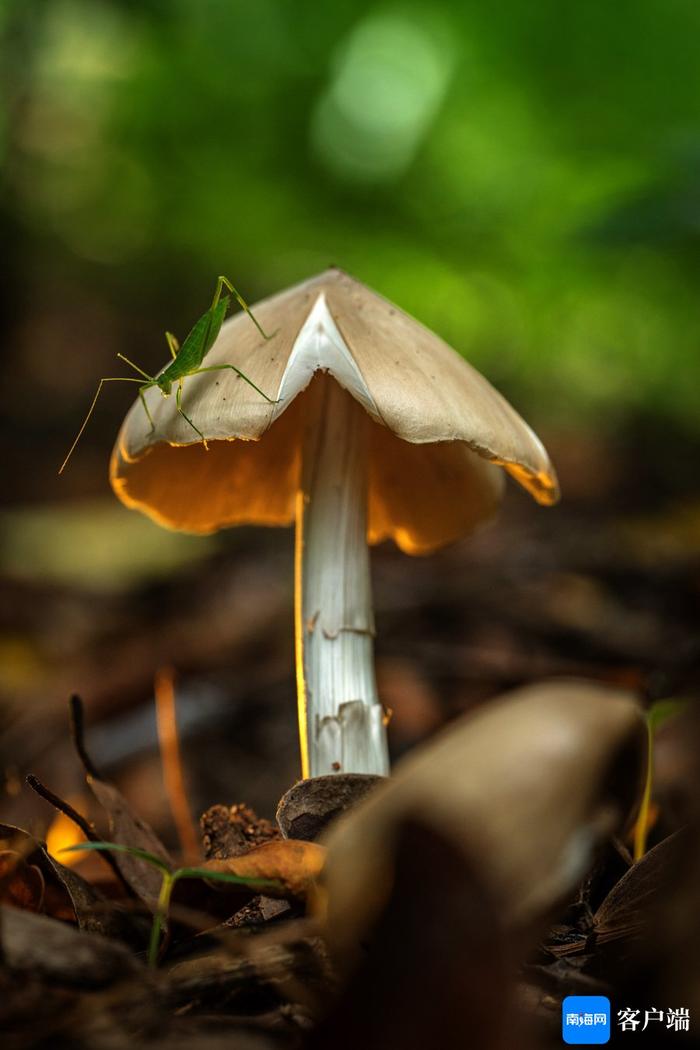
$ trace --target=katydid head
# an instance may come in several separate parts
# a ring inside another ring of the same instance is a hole
[[[157,384],[163,396],[166,397],[170,396],[172,389],[172,380],[163,375],[157,379]]]

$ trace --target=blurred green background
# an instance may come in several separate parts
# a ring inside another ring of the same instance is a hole
[[[56,474],[101,376],[119,374],[118,349],[151,372],[166,362],[165,328],[182,336],[208,303],[216,274],[227,273],[251,302],[336,263],[439,332],[503,391],[544,439],[560,471],[565,502],[552,512],[538,510],[511,486],[504,514],[488,538],[417,568],[386,549],[375,555],[379,671],[385,695],[401,693],[394,722],[398,750],[476,699],[545,673],[609,673],[635,685],[690,638],[700,587],[700,405],[700,6],[693,0],[621,0],[398,3],[213,0],[0,0],[0,310],[2,485],[0,591],[1,722],[41,710],[45,732],[64,740],[62,701],[73,688],[82,689],[96,719],[121,705],[147,709],[154,668],[171,660],[195,683],[218,667],[223,705],[264,693],[272,721],[284,710],[284,735],[260,753],[287,756],[266,801],[287,784],[296,767],[291,638],[291,534],[237,529],[206,541],[167,533],[118,505],[107,482],[108,452],[133,394],[116,384],[106,391],[66,475]],[[229,737],[238,741],[236,785],[250,798],[250,730],[231,723]],[[5,752],[22,767],[36,757],[16,750],[27,723],[22,719]],[[413,724],[400,726],[408,695],[419,696]],[[439,593],[453,578],[460,581],[446,608]],[[503,599],[488,604],[500,572]],[[413,631],[415,664],[405,661]],[[222,796],[216,784],[199,801]]]
[[[113,373],[116,348],[154,369],[165,360],[164,327],[182,333],[207,301],[214,274],[227,272],[253,301],[336,262],[433,327],[503,388],[536,426],[578,423],[621,430],[632,417],[653,416],[681,433],[700,433],[700,306],[697,293],[700,237],[700,8],[692,0],[565,3],[553,0],[426,4],[209,0],[3,0],[2,10],[2,196],[4,445],[32,469],[19,488],[39,482],[60,493],[51,475],[100,375]],[[61,492],[103,491],[106,453],[130,395],[113,387]]]

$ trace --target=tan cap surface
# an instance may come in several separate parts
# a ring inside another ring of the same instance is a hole
[[[371,418],[369,538],[372,543],[391,537],[408,553],[425,553],[466,533],[497,509],[503,484],[502,472],[493,464],[503,466],[543,505],[559,498],[555,472],[539,439],[497,391],[439,337],[360,283],[335,268],[253,306],[256,317],[273,338],[264,342],[246,314],[239,313],[224,325],[205,365],[232,363],[279,404],[271,405],[229,369],[186,378],[182,405],[211,444],[209,453],[176,410],[174,397],[163,399],[158,388],[145,393],[156,427],[153,434],[138,400],[127,415],[114,449],[110,474],[115,493],[125,502],[170,527],[203,533],[239,523],[282,525],[293,521],[306,397],[304,393],[316,370],[329,371],[364,407]]]

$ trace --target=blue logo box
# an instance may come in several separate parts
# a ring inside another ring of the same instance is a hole
[[[609,998],[603,996],[569,996],[562,1001],[562,1034],[564,1042],[571,1045],[596,1045],[608,1043],[610,1038],[610,1017],[611,1011]]]

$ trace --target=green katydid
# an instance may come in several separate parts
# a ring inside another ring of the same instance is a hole
[[[183,381],[190,376],[206,372],[229,369],[235,372],[269,403],[274,404],[275,400],[263,392],[253,381],[233,364],[202,366],[203,361],[215,342],[227,313],[232,296],[223,294],[224,287],[232,294],[251,319],[265,341],[273,337],[266,334],[246,303],[230,281],[225,276],[219,276],[211,306],[194,325],[181,346],[175,336],[169,332],[165,333],[172,358],[172,362],[156,376],[149,375],[120,352],[116,356],[137,372],[143,378],[121,377],[105,377],[100,380],[94,397],[84,421],[59,470],[59,475],[63,472],[91,417],[105,382],[120,381],[140,384],[138,394],[153,431],[155,426],[144,395],[147,390],[157,386],[165,398],[171,395],[173,385],[177,383],[176,394],[176,406],[179,413],[200,438],[207,450],[207,442],[203,434],[182,408]]]

